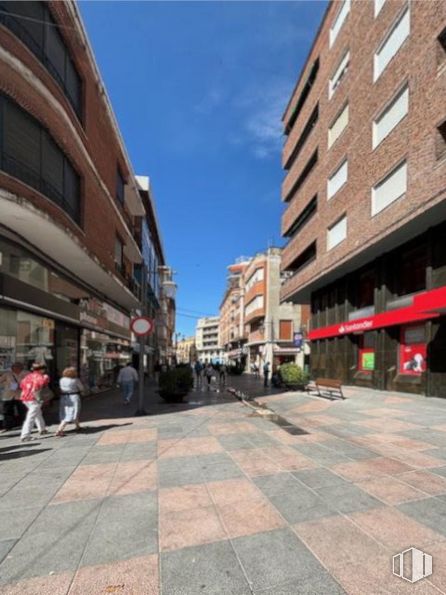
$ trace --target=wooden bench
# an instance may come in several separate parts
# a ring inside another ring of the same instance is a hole
[[[336,379],[322,378],[318,378],[315,380],[306,387],[309,392],[312,390],[316,390],[319,396],[324,397],[323,392],[327,393],[331,396],[341,397],[339,398],[345,399],[342,390],[342,382]]]

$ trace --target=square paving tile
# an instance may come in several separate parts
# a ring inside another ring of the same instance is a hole
[[[116,467],[115,462],[101,465],[82,465],[77,468],[56,494],[53,499],[53,503],[100,498],[105,496],[108,490]]]
[[[439,497],[432,497],[410,502],[404,503],[398,506],[398,509],[405,514],[411,517],[418,522],[423,524],[446,537],[446,501],[442,500],[443,496]]]
[[[140,593],[146,595],[159,595],[158,555],[148,555],[96,566],[87,566],[80,568],[76,574],[69,592],[72,595],[77,595],[111,593],[126,595],[136,595]]]
[[[25,579],[1,587],[1,591],[2,595],[65,595],[68,593],[73,576],[73,572],[66,572],[49,576],[48,576]]]
[[[160,514],[164,515],[194,508],[208,507],[212,505],[212,501],[205,483],[196,485],[187,485],[179,487],[160,489],[158,493]]]
[[[362,490],[352,483],[344,482],[344,485],[333,485],[317,489],[316,492],[331,508],[344,514],[356,511],[367,510],[382,505],[382,503]]]
[[[408,485],[396,477],[387,476],[361,481],[356,484],[358,487],[375,497],[388,504],[394,505],[413,500],[421,499],[426,497],[425,493]]]
[[[231,456],[234,460],[247,475],[251,477],[269,474],[280,470],[279,464],[265,455],[261,449],[252,449],[250,450],[243,449],[231,451]]]
[[[376,453],[371,450],[364,448],[348,442],[344,440],[336,439],[332,439],[324,442],[323,446],[354,460],[363,460],[377,457],[376,456]]]
[[[222,540],[226,538],[226,534],[212,502],[210,506],[189,508],[177,511],[169,511],[166,513],[161,512],[159,520],[160,542],[160,549],[164,551],[178,549]]]
[[[444,536],[432,530],[399,511],[394,508],[386,506],[363,512],[356,512],[348,516],[365,532],[373,537],[387,547],[396,551],[402,551],[416,544],[417,547],[421,548],[435,542],[445,540]]]
[[[115,472],[108,488],[108,495],[122,495],[147,491],[154,491],[157,487],[157,467],[155,461],[137,460],[136,461],[122,462],[117,465]]]
[[[161,580],[164,595],[177,595],[218,594],[251,595],[251,590],[229,540],[214,543],[161,553]]]
[[[378,458],[362,461],[345,463],[333,466],[333,471],[334,471],[346,479],[353,481],[359,481],[379,476],[394,475],[413,470],[413,468],[397,460],[384,457],[376,457]]]
[[[187,457],[222,452],[223,448],[217,439],[211,436],[212,437],[206,437],[184,438],[179,440],[175,439],[164,439],[158,441],[158,456],[161,458]]]
[[[419,470],[411,472],[405,473],[398,475],[398,479],[421,491],[433,496],[446,493],[446,478],[440,476],[430,472],[431,471],[424,471]]]
[[[306,520],[320,518],[335,513],[326,503],[311,490],[299,482],[290,474],[284,473],[255,478],[254,482],[288,522],[294,523]]]
[[[158,546],[158,516],[157,495],[151,491],[129,495],[110,497],[103,501],[94,529],[82,558],[82,565],[96,565],[156,553]]]
[[[345,485],[345,480],[329,470],[324,468],[315,468],[313,469],[306,469],[294,472],[291,474],[309,487],[315,489],[335,485]]]
[[[321,465],[331,466],[332,465],[349,462],[351,460],[341,453],[325,447],[324,444],[299,444],[292,447],[305,456]]]
[[[240,538],[233,540],[234,547],[254,591],[264,589],[286,581],[297,580],[308,580],[326,577],[326,571],[309,550],[289,528],[285,528]]]
[[[42,509],[41,507],[22,507],[19,511],[16,509],[5,510],[1,512],[0,535],[0,539],[8,540],[13,539],[17,539],[21,536],[40,513]]]
[[[248,434],[242,433],[234,433],[232,434],[223,434],[218,436],[218,440],[225,450],[229,451],[233,450],[244,449],[251,449],[256,447],[248,438]]]

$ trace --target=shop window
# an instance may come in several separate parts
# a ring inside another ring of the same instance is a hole
[[[375,337],[374,333],[365,333],[359,338],[358,361],[358,370],[362,372],[368,373],[372,373],[375,368]]]
[[[406,326],[401,328],[399,360],[399,372],[406,375],[419,376],[426,370],[426,363],[427,349],[425,329],[423,324],[418,326]]]
[[[368,271],[361,274],[359,279],[358,288],[358,307],[361,308],[373,305],[374,303],[375,276],[374,272]]]
[[[399,295],[406,295],[418,292],[424,290],[426,286],[427,251],[425,246],[421,246],[410,251],[403,255],[400,267],[399,291],[398,292]]]
[[[436,138],[436,158],[441,159],[446,156],[446,119],[437,127]]]

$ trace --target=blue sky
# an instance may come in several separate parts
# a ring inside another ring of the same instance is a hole
[[[280,219],[283,208],[279,197],[283,174],[279,163],[282,141],[280,120],[325,9],[326,1],[303,2],[81,2],[80,7],[95,54],[136,173],[151,177],[168,263],[174,268],[178,285],[177,308],[177,330],[185,334],[193,334],[196,322],[194,316],[217,314],[226,283],[226,267],[240,255],[251,255],[266,248],[269,244],[282,245]]]

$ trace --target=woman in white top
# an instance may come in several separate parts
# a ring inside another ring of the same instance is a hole
[[[61,392],[60,405],[60,418],[61,422],[56,435],[60,437],[64,436],[64,428],[69,423],[74,423],[77,431],[81,430],[79,423],[79,417],[81,405],[81,399],[80,394],[84,389],[82,384],[77,376],[77,371],[73,366],[65,369],[59,382]]]

